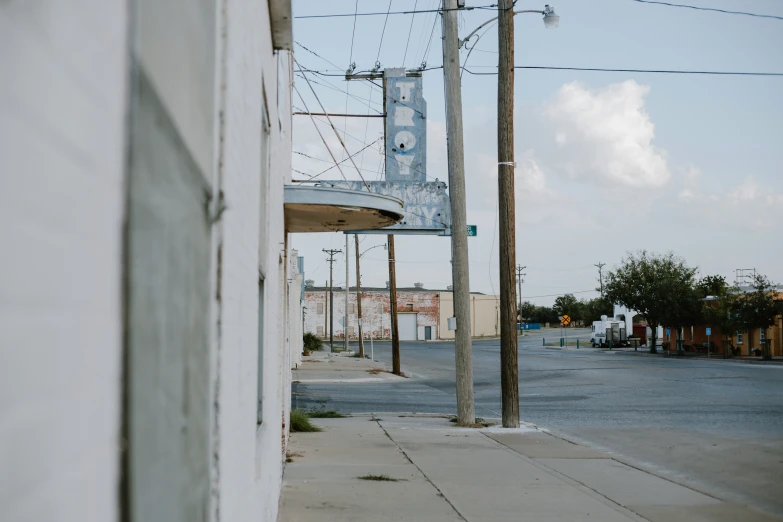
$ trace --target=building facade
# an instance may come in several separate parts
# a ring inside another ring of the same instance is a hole
[[[448,318],[453,317],[453,295],[452,291],[432,290],[416,286],[397,288],[397,305],[400,340],[445,340],[454,339],[454,331],[448,329]],[[364,339],[391,339],[390,293],[388,288],[366,288],[361,289],[362,332]],[[312,287],[305,288],[305,330],[325,339],[330,338],[331,326],[329,287]],[[474,337],[490,337],[499,335],[498,326],[498,297],[477,293],[471,293],[471,330]],[[333,337],[343,339],[346,334],[345,319],[345,287],[333,287],[334,318],[333,323]],[[347,334],[349,339],[358,339],[358,316],[356,287],[350,287],[348,292]]]
[[[284,186],[290,182],[292,45],[290,1],[237,2],[233,0],[130,0],[118,2],[0,2],[0,55],[4,71],[0,111],[0,234],[3,244],[0,302],[0,442],[0,499],[4,520],[108,522],[276,521],[288,429],[291,369],[301,351],[301,266],[285,231]]]

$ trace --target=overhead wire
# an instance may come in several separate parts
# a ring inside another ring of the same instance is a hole
[[[324,144],[343,178],[347,181],[345,175],[340,167],[329,146],[319,129],[315,122],[313,117],[309,110],[305,101],[301,94],[298,90],[294,84],[293,88],[299,97],[305,107],[306,111],[310,116],[311,120],[313,120],[313,124],[317,131]]]
[[[411,15],[411,22],[408,36],[405,48],[402,64],[404,68],[410,42],[412,31],[414,25],[415,17],[415,13]],[[415,11],[419,0],[415,0],[414,11]]]
[[[296,19],[308,19],[331,18],[355,16],[400,15],[412,14],[429,13],[433,12],[438,13],[450,11],[488,10],[490,9],[494,10],[497,8],[497,4],[490,4],[492,5],[474,6],[468,6],[460,8],[442,9],[443,8],[424,10],[408,10],[391,12],[390,10],[386,12],[349,13],[332,13],[312,15],[301,15],[293,17]]]
[[[665,2],[654,0],[631,0],[639,3],[654,4],[671,7],[686,8],[694,10],[716,12],[726,14],[742,15],[747,16],[770,19],[783,20],[783,16],[760,14],[741,11],[735,11],[713,8]]]
[[[393,0],[390,0],[388,8],[381,35],[378,51],[376,59],[376,64],[380,63],[379,62],[380,53],[382,48],[383,41],[388,20],[390,10]]]
[[[381,105],[377,102],[374,102],[370,99],[357,96],[337,87],[325,80],[325,84],[319,82],[313,79],[311,79],[312,82],[318,85],[334,90],[338,92],[347,94],[352,98],[360,102],[364,105],[368,107],[369,110],[374,110],[377,114],[381,115],[384,113],[368,104],[375,103]],[[304,79],[303,73],[296,73],[300,78]]]
[[[427,46],[423,54],[422,53],[422,58],[421,63],[425,65],[428,58],[434,33],[435,27],[437,23],[438,18],[436,13],[434,18],[432,27],[431,32]]]
[[[541,70],[586,71],[589,72],[622,72],[664,74],[701,75],[734,76],[748,76],[779,77],[783,76],[783,72],[749,72],[725,71],[672,70],[660,69],[637,69],[603,68],[569,67],[541,66],[515,66],[514,69]],[[466,68],[465,71],[470,74],[479,76],[484,75],[497,75],[497,72],[477,72]],[[442,65],[418,69],[422,72],[443,69]],[[308,70],[310,72],[324,76],[344,76],[337,74],[327,74],[322,71]],[[495,68],[498,66],[492,65],[486,66],[472,66],[475,68]]]
[[[358,0],[356,0],[355,5],[355,9],[354,18],[351,41],[350,54],[349,52],[348,70],[352,69],[352,62],[353,64],[352,56],[354,44],[357,19],[356,13],[358,12]],[[349,89],[350,84],[346,84],[346,88],[345,111],[346,115],[348,113]],[[344,125],[343,132],[345,138],[345,133],[347,130],[347,123],[348,119],[347,116],[344,120]]]
[[[315,90],[305,74],[304,78],[317,101],[323,112],[327,114],[326,117],[329,123],[336,135],[340,144],[345,151],[349,154],[349,158],[351,162],[368,191],[370,190],[369,185],[364,178],[361,172],[356,165],[346,147],[344,141],[340,137],[339,133],[334,125],[325,108],[321,102]]]

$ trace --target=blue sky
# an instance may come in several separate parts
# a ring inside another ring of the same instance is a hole
[[[584,299],[595,295],[598,262],[614,267],[629,250],[673,251],[705,274],[720,274],[732,279],[735,268],[754,268],[783,283],[783,246],[780,223],[783,212],[783,77],[744,77],[517,70],[515,88],[517,261],[527,267],[522,298],[549,305],[557,294],[572,292]],[[516,16],[515,64],[526,65],[656,69],[783,72],[783,21],[646,4],[629,0],[563,0],[553,5],[561,18],[558,30],[545,30],[538,14]],[[440,20],[433,14],[390,15],[383,33],[385,16],[359,17],[353,34],[354,18],[294,19],[295,40],[320,55],[320,59],[297,45],[296,58],[303,67],[340,75],[353,59],[359,70],[371,69],[377,59],[386,67],[417,67],[425,58],[429,67],[442,64]],[[463,75],[464,134],[469,223],[478,225],[479,235],[469,240],[472,290],[497,294],[496,76],[475,76]],[[397,236],[398,285],[443,288],[450,283],[449,243],[447,238]],[[447,181],[442,69],[424,74],[424,95],[428,104],[428,176]],[[345,90],[379,108],[380,93],[363,82],[310,75],[322,104],[332,112],[351,112],[367,113],[367,102],[346,96]],[[292,147],[320,160],[293,154],[294,168],[312,175],[328,167],[329,155],[308,118],[296,115]],[[322,284],[329,274],[322,248],[345,248],[343,234],[293,235],[293,245],[305,258],[307,276]],[[353,153],[381,136],[381,119],[335,119]],[[692,0],[691,5],[783,16],[783,2],[776,0]],[[478,41],[466,68],[485,73],[497,65],[497,31],[493,25]],[[355,0],[294,1],[294,15],[354,13]],[[388,277],[384,251],[378,248],[362,257],[362,284],[383,286]],[[461,38],[496,13],[492,10],[473,10],[460,15]],[[376,179],[381,157],[373,146],[357,158],[369,179]],[[436,8],[439,0],[392,0],[391,11]],[[358,0],[358,12],[387,11],[388,0]],[[303,78],[295,82],[311,111],[318,107]],[[339,159],[345,156],[328,126],[320,126]],[[361,249],[385,242],[385,236],[364,236]],[[517,9],[542,9],[544,4],[520,0]],[[344,282],[345,267],[337,264],[335,284]],[[472,1],[468,5],[487,5],[491,2]],[[294,105],[303,106],[294,94]]]

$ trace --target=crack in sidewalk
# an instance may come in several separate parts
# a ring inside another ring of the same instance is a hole
[[[391,436],[385,428],[381,425],[380,421],[376,419],[375,421],[387,437],[398,449],[404,456],[422,475],[435,489],[444,500],[464,522],[469,522],[468,520],[445,495],[440,489],[409,456],[395,440]]]

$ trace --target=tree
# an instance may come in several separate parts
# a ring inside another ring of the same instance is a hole
[[[776,292],[773,285],[766,276],[758,274],[754,278],[753,291],[742,294],[737,298],[734,306],[736,313],[734,322],[739,330],[748,331],[748,346],[751,347],[753,333],[756,329],[767,328],[775,323],[775,318],[779,312],[774,297]],[[765,351],[765,358],[768,356]]]
[[[520,309],[519,313],[523,321],[526,320],[533,320],[535,315],[536,308],[534,304],[528,301],[524,301]]]
[[[657,326],[663,324],[680,327],[693,318],[699,311],[699,302],[695,288],[695,276],[698,269],[687,266],[684,260],[671,253],[660,255],[641,250],[635,254],[629,253],[617,269],[608,273],[605,288],[605,296],[611,302],[621,304],[644,315],[652,330],[652,338],[651,353],[656,353],[656,342]]]
[[[556,298],[553,308],[556,313],[560,316],[565,315],[575,315],[578,310],[578,301],[573,294],[566,294]]]
[[[696,286],[703,301],[702,312],[703,322],[708,325],[719,327],[724,334],[725,350],[728,348],[732,334],[737,328],[736,319],[736,306],[737,298],[740,292],[738,287],[730,287],[723,276],[705,276]]]
[[[588,300],[590,301],[582,301],[582,319],[585,324],[589,324],[600,319],[602,315],[612,316],[613,312],[613,306],[611,301],[605,297],[598,297]]]

